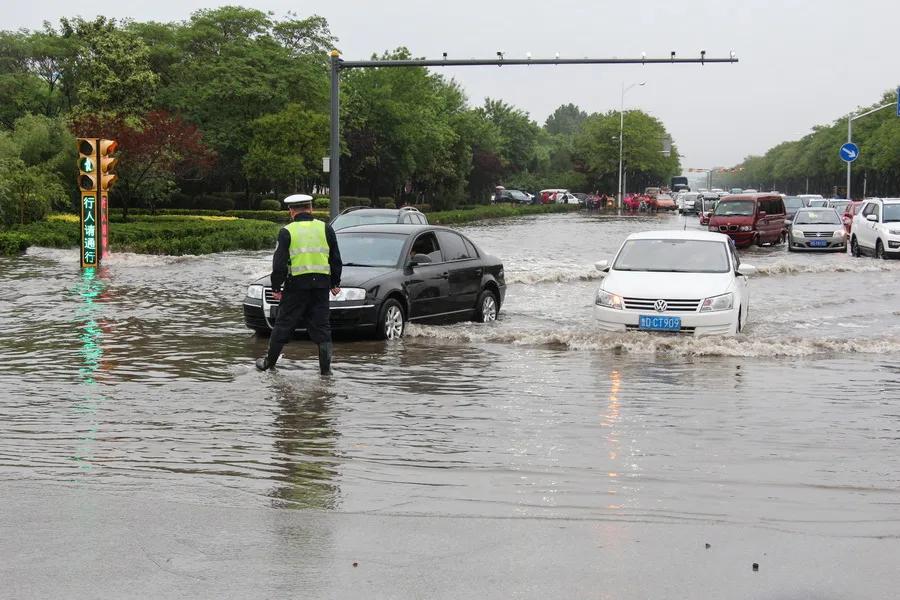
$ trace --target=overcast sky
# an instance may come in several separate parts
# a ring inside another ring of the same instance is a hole
[[[829,123],[861,105],[873,104],[885,90],[900,86],[900,51],[897,44],[900,4],[897,0],[752,0],[510,1],[464,0],[428,2],[408,0],[359,0],[292,2],[285,0],[244,0],[236,3],[274,12],[277,17],[292,9],[302,17],[314,13],[326,17],[346,59],[359,59],[404,45],[416,56],[493,57],[499,48],[509,57],[524,57],[529,50],[536,57],[600,57],[667,56],[674,49],[679,57],[696,56],[705,48],[708,57],[725,57],[733,49],[741,62],[721,65],[466,67],[439,69],[462,84],[474,105],[487,97],[501,98],[527,111],[540,124],[560,104],[572,102],[589,112],[618,108],[622,83],[647,82],[626,94],[626,107],[641,108],[662,120],[681,151],[685,169],[735,164],[750,154],[759,154],[781,141],[803,137],[814,125]],[[224,3],[198,0],[152,0],[88,3],[54,0],[35,2],[5,0],[0,29],[38,28],[45,19],[55,23],[60,16],[73,16],[73,6],[82,6],[78,14],[90,19],[101,9],[106,16],[139,20],[178,21],[187,19],[192,11]]]

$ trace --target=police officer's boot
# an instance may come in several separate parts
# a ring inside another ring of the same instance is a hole
[[[318,353],[320,372],[323,375],[331,375],[331,363],[333,355],[333,347],[331,342],[325,342],[318,345]]]
[[[255,363],[258,370],[263,371],[274,368],[275,365],[280,355],[280,347],[277,349],[272,348],[271,344],[266,357],[258,358]]]

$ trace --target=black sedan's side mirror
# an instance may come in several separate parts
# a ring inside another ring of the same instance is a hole
[[[423,264],[428,264],[432,262],[431,258],[424,254],[414,254],[411,258],[409,262],[410,266],[415,266]]]

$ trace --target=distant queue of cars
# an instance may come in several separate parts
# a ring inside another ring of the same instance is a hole
[[[849,246],[854,256],[869,255],[881,258],[900,255],[900,198],[870,198],[863,201],[851,201],[843,199],[826,199],[820,195],[786,196],[776,192],[730,194],[719,197],[716,192],[706,192],[694,197],[688,194],[679,194],[680,212],[697,212],[701,225],[707,226],[709,231],[727,234],[740,249],[753,245],[779,245],[786,242],[789,251],[830,251],[845,252]],[[711,199],[712,206],[705,205]]]
[[[611,200],[607,196],[577,192],[573,192],[564,188],[554,188],[541,190],[535,194],[520,190],[500,187],[491,196],[491,203],[510,203],[523,205],[528,204],[565,204],[585,206],[591,208],[604,208]]]

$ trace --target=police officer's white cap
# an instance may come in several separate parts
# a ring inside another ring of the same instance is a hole
[[[309,195],[303,194],[295,194],[287,197],[282,202],[288,207],[300,207],[305,204],[312,204],[313,197]]]

